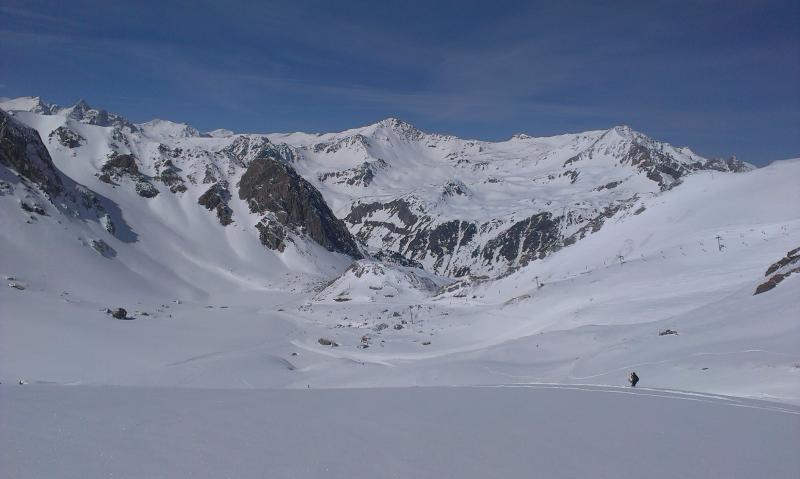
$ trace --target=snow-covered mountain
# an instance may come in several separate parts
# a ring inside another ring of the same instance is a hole
[[[622,126],[605,130],[543,138],[518,135],[507,141],[495,143],[425,133],[402,121],[391,118],[366,127],[329,135],[268,135],[272,141],[292,144],[298,170],[318,187],[353,233],[373,251],[390,251],[444,276],[490,275],[495,276],[545,256],[598,230],[606,219],[625,211],[638,211],[644,199],[676,186],[686,175],[703,170],[740,173],[753,167],[738,161],[705,160],[687,148],[675,148]]]
[[[800,244],[800,161],[787,159],[758,170],[741,161],[706,159],[624,127],[544,138],[517,135],[504,142],[487,142],[427,133],[395,118],[339,133],[236,134],[224,130],[202,133],[187,124],[158,120],[138,124],[82,102],[70,107],[52,106],[35,97],[0,101],[0,270],[11,287],[0,289],[0,380],[23,376],[41,381],[142,385],[182,385],[220,387],[391,386],[591,381],[615,385],[633,364],[646,384],[797,402],[798,324],[796,249]],[[105,310],[124,306],[133,322],[114,321]],[[64,338],[55,347],[48,337]]]
[[[738,161],[707,160],[684,148],[674,148],[625,127],[545,138],[517,135],[508,141],[492,143],[425,133],[393,117],[370,126],[333,134],[305,134],[237,135],[221,132],[205,135],[189,125],[156,119],[135,126],[121,116],[91,107],[83,101],[69,108],[50,105],[37,98],[21,98],[1,103],[0,107],[19,112],[17,118],[34,126],[56,152],[82,159],[69,172],[90,185],[100,181],[116,186],[124,179],[144,198],[152,198],[163,190],[179,196],[192,196],[218,215],[223,226],[245,219],[234,216],[229,203],[236,200],[235,187],[256,158],[269,158],[281,163],[315,188],[370,255],[393,257],[406,264],[417,264],[436,274],[452,277],[501,275],[571,244],[600,228],[605,220],[619,213],[640,211],[641,200],[672,188],[687,175],[697,171],[743,172],[753,167]],[[280,243],[282,217],[263,217],[257,226],[266,245],[276,248]],[[239,193],[239,199],[252,203],[252,199]],[[349,245],[343,250],[357,256]]]

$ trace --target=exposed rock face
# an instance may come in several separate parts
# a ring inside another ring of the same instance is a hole
[[[49,153],[43,143],[37,131],[24,125],[17,121],[10,115],[4,111],[0,109],[0,163],[15,170],[23,177],[38,185],[46,193],[51,196],[57,196],[63,189],[63,183],[53,163]]]
[[[286,244],[286,232],[284,228],[280,223],[268,219],[264,219],[255,225],[259,232],[259,238],[262,244],[268,248],[282,252],[285,250]]]
[[[413,199],[398,199],[385,203],[362,203],[354,205],[345,220],[358,239],[366,242],[375,237],[382,237],[382,249],[375,254],[375,258],[393,258],[393,262],[405,265],[423,265],[437,274],[458,278],[492,271],[496,274],[501,274],[542,258],[599,230],[605,221],[636,203],[636,196],[580,215],[573,211],[557,216],[550,212],[539,213],[514,222],[494,220],[483,223],[465,220],[438,221],[434,215],[428,213]]]
[[[734,157],[728,160],[722,160],[718,159],[691,163],[682,162],[671,154],[664,150],[662,144],[633,131],[626,127],[617,127],[615,131],[630,139],[629,149],[619,163],[635,166],[651,180],[657,183],[662,191],[667,190],[679,184],[682,178],[691,173],[702,170],[711,170],[727,172],[741,172],[753,169],[752,165],[739,161]]]
[[[138,131],[138,128],[122,116],[109,112],[103,109],[97,109],[90,106],[82,99],[72,107],[66,110],[68,117],[77,121],[88,124],[106,127],[124,127],[132,131]]]
[[[71,149],[79,147],[86,143],[86,139],[74,131],[64,126],[60,126],[49,135],[50,140],[54,139],[63,146]]]
[[[507,261],[512,264],[524,265],[533,260],[542,258],[559,248],[560,237],[559,232],[559,222],[553,219],[551,213],[541,213],[528,218],[515,224],[492,240],[488,242],[482,252],[483,259],[488,262],[494,261],[498,255],[503,257]]]
[[[415,261],[411,260],[396,252],[383,250],[380,250],[373,255],[373,258],[384,263],[389,263],[407,267],[422,268],[421,264]]]
[[[295,162],[298,158],[294,149],[284,144],[273,144],[267,138],[255,136],[237,136],[230,145],[223,149],[222,153],[232,160],[232,163],[238,166],[245,167],[257,158],[264,157],[278,158],[289,164]]]
[[[127,176],[136,177],[141,176],[135,157],[133,155],[125,154],[116,154],[111,156],[109,160],[101,167],[101,172],[109,175],[113,177],[120,178],[127,175]]]
[[[171,159],[167,159],[156,165],[159,172],[158,176],[156,178],[169,187],[172,193],[181,193],[187,190],[184,179],[180,176],[179,172],[182,170],[175,165]]]
[[[89,241],[89,245],[90,245],[92,249],[102,256],[108,258],[112,258],[116,257],[116,251],[104,241],[101,239],[94,239]]]
[[[144,180],[141,180],[136,183],[135,188],[136,193],[141,196],[145,198],[153,198],[159,194],[158,188],[157,190],[154,185],[148,181]]]
[[[342,221],[336,218],[317,190],[289,166],[271,157],[262,156],[252,161],[239,182],[239,198],[247,202],[251,212],[265,214],[270,212],[269,221],[277,223],[289,229],[305,234],[322,246],[329,250],[345,254],[355,258],[363,257],[358,247]],[[264,244],[269,246],[276,243],[271,240]],[[264,229],[260,228],[263,243]]]
[[[786,256],[769,267],[764,275],[769,278],[755,289],[754,295],[760,294],[772,290],[785,279],[791,275],[796,273],[800,273],[800,247],[788,252]]]
[[[198,203],[210,211],[215,211],[220,222],[223,226],[227,226],[233,222],[232,218],[233,210],[229,207],[229,203],[231,196],[226,183],[215,183],[204,193],[198,198]]]
[[[41,216],[46,216],[47,213],[42,206],[34,203],[32,205],[24,201],[20,203],[20,207],[26,212],[35,213]]]
[[[752,170],[753,166],[738,160],[734,157],[728,160],[722,159],[690,161],[678,157],[676,151],[666,144],[647,137],[625,126],[618,126],[607,131],[589,148],[563,162],[564,167],[591,160],[594,156],[608,151],[610,147],[619,148],[616,152],[619,158],[618,165],[631,165],[652,181],[658,184],[660,190],[664,191],[677,186],[686,175],[703,170],[712,170],[726,172],[742,172]],[[576,169],[567,172],[574,184],[579,173]],[[615,188],[618,184],[610,184],[597,190]]]
[[[462,181],[454,180],[447,183],[443,186],[442,191],[443,196],[471,196],[468,188]]]
[[[362,149],[368,148],[370,145],[369,139],[363,135],[359,134],[355,134],[355,135],[341,139],[328,142],[319,143],[313,146],[316,153],[323,152],[327,154],[335,153],[343,149],[355,147]]]
[[[612,189],[616,188],[618,186],[623,182],[621,181],[613,181],[606,184],[600,186],[595,189],[595,191],[601,191],[605,189],[609,190]]]
[[[452,220],[431,227],[418,230],[407,242],[406,251],[412,252],[411,259],[422,258],[429,254],[436,259],[434,265],[435,270],[441,270],[446,258],[453,254],[457,248],[465,246],[470,243],[477,230],[475,224],[464,221]]]
[[[625,157],[620,161],[637,167],[646,174],[649,179],[657,183],[662,190],[666,190],[674,186],[680,179],[691,171],[689,167],[658,151],[644,146],[640,144],[635,143],[630,146],[630,149]]]
[[[152,198],[158,195],[159,192],[146,176],[139,171],[135,156],[128,154],[112,154],[107,162],[102,166],[99,178],[102,181],[111,184],[118,184],[114,181],[119,181],[125,178],[135,181],[135,189],[136,193],[145,198]]]
[[[346,184],[352,186],[361,186],[366,187],[371,184],[378,170],[386,168],[388,164],[383,160],[379,159],[374,162],[365,162],[361,165],[357,167],[342,171],[322,173],[318,177],[319,181],[324,182],[328,181],[339,184]]]
[[[752,170],[753,166],[740,160],[739,160],[734,156],[726,160],[720,159],[713,159],[708,161],[703,167],[705,169],[717,170],[716,171],[744,172]]]

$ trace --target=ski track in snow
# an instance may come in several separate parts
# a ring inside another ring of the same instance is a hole
[[[490,388],[521,388],[544,389],[558,389],[599,392],[611,394],[629,394],[637,396],[645,396],[690,401],[705,402],[730,406],[750,408],[796,415],[800,415],[800,408],[792,408],[763,401],[757,405],[735,397],[677,390],[655,388],[631,387],[617,387],[600,384],[556,383],[545,383],[531,382],[511,384],[475,386]]]

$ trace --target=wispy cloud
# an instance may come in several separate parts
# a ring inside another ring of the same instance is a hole
[[[0,6],[0,15],[4,15],[9,22],[9,24],[22,22],[35,24],[41,27],[51,27],[55,26],[75,28],[84,28],[86,24],[76,20],[47,14],[25,8],[5,6]]]

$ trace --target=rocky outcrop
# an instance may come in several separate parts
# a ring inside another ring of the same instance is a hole
[[[112,178],[121,178],[124,176],[137,177],[141,176],[141,174],[134,156],[129,154],[112,154],[106,162],[101,168],[101,173],[105,174]]]
[[[255,225],[258,230],[260,242],[265,246],[271,249],[283,252],[286,246],[286,230],[279,222],[275,221],[271,218],[265,218]]]
[[[686,164],[678,162],[673,158],[657,150],[645,147],[646,146],[635,143],[631,145],[627,154],[620,162],[625,163],[635,166],[647,176],[651,180],[657,183],[662,191],[669,189],[674,186],[680,179],[691,171]]]
[[[728,172],[742,172],[750,170],[754,167],[733,157],[727,161],[718,159],[689,162],[676,158],[664,144],[653,140],[633,131],[626,127],[618,127],[614,130],[629,138],[630,142],[628,150],[620,160],[620,164],[628,164],[634,166],[651,180],[657,183],[662,191],[670,189],[678,185],[685,176],[697,171],[710,170]]]
[[[331,154],[336,153],[343,149],[355,147],[363,150],[370,147],[370,142],[368,138],[360,134],[356,134],[335,141],[319,143],[313,146],[313,151],[316,153],[322,153]]]
[[[736,156],[733,156],[727,160],[719,159],[712,159],[702,165],[702,169],[726,172],[734,172],[739,173],[753,170],[755,166],[737,159]]]
[[[402,251],[413,260],[419,260],[429,255],[434,258],[434,271],[441,271],[446,262],[455,252],[457,248],[466,246],[471,242],[477,231],[476,225],[466,221],[452,220],[427,228],[417,230],[413,236],[404,239],[408,239]]]
[[[46,216],[47,214],[46,210],[42,206],[35,203],[31,204],[23,201],[20,204],[21,209],[27,212],[31,213],[35,213],[41,216]]]
[[[280,243],[274,241],[272,236],[268,236],[266,243],[264,230],[271,234],[275,229],[268,224],[276,223],[291,231],[307,236],[328,250],[345,254],[355,258],[362,258],[361,253],[353,238],[342,221],[336,218],[317,190],[291,167],[273,157],[263,156],[252,161],[239,182],[239,198],[247,202],[251,212],[265,215],[260,230],[263,243],[269,247]]]
[[[462,181],[458,180],[453,180],[446,183],[442,188],[442,194],[444,197],[465,196],[471,196],[469,189]]]
[[[539,213],[516,223],[493,239],[487,242],[481,254],[485,262],[494,262],[500,256],[510,264],[524,265],[535,259],[540,259],[559,248],[561,238],[559,232],[560,223],[549,213]]]
[[[487,274],[502,274],[542,258],[599,230],[608,219],[635,204],[638,197],[634,196],[601,208],[567,210],[561,215],[545,212],[535,214],[521,220],[497,219],[481,223],[467,220],[453,220],[439,221],[411,197],[392,200],[386,203],[359,203],[354,206],[345,220],[358,239],[378,250],[374,257],[393,257],[395,263],[404,264],[396,258],[402,258],[410,264],[421,265],[437,274],[457,278]]]
[[[15,170],[19,175],[34,183],[50,196],[57,196],[63,189],[63,182],[50,156],[37,131],[22,124],[4,111],[0,109],[0,163]]]
[[[267,138],[259,136],[237,136],[230,145],[222,150],[222,154],[231,159],[232,163],[238,166],[245,167],[257,158],[268,157],[280,159],[290,165],[298,159],[298,154],[292,147],[282,144],[277,145],[270,142]]]
[[[65,110],[68,118],[87,124],[105,127],[113,127],[126,128],[133,132],[140,131],[137,127],[122,116],[109,112],[103,109],[94,108],[90,106],[83,100],[79,100],[75,105]]]
[[[772,290],[779,284],[791,275],[796,273],[800,273],[800,248],[789,251],[785,257],[770,266],[764,275],[769,278],[757,287],[754,293],[756,295]]]
[[[146,198],[153,198],[159,194],[158,190],[153,184],[145,180],[141,180],[136,182],[135,189],[136,193],[140,196]]]
[[[114,319],[129,319],[127,315],[127,311],[123,308],[116,308],[112,309],[108,309],[106,314],[110,314]]]
[[[229,203],[231,196],[226,183],[214,183],[205,193],[198,198],[198,203],[210,211],[215,211],[220,222],[223,226],[227,226],[233,222],[232,218],[233,210],[229,207]]]
[[[77,148],[86,143],[86,139],[84,138],[76,132],[64,126],[61,126],[51,132],[48,138],[56,141],[64,147],[72,149]]]
[[[182,170],[176,166],[171,159],[167,159],[160,162],[155,166],[158,172],[157,179],[169,187],[172,193],[181,193],[186,191],[185,180],[181,177],[179,173]]]
[[[346,184],[352,186],[359,186],[366,187],[370,185],[375,177],[378,170],[386,168],[388,164],[383,160],[379,159],[373,162],[363,162],[360,166],[341,171],[323,173],[317,176],[320,182],[332,182],[338,184]]]
[[[117,181],[127,178],[135,182],[135,189],[136,193],[145,198],[153,198],[159,194],[158,190],[150,181],[148,177],[141,173],[138,167],[136,159],[133,155],[127,154],[118,154],[114,153],[109,155],[109,159],[101,168],[101,172],[98,178],[103,182],[115,185]]]
[[[115,250],[109,245],[101,239],[93,239],[89,241],[89,246],[96,252],[102,256],[108,258],[114,258],[117,254]]]

